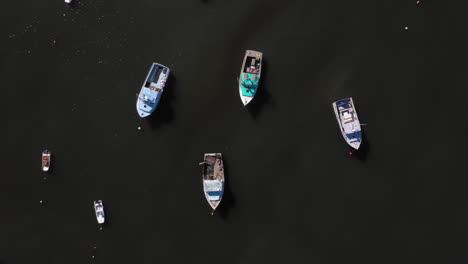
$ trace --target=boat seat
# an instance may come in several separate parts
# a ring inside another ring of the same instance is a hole
[[[353,119],[353,115],[351,114],[347,111],[343,112],[342,114],[344,121],[352,121]]]
[[[155,91],[158,92],[161,90],[161,89],[153,85],[152,86],[151,84],[150,89]]]
[[[248,68],[247,71],[248,73],[255,74],[257,73],[257,70],[254,68]]]

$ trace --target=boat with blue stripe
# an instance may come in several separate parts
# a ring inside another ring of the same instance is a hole
[[[168,78],[170,73],[170,69],[163,65],[157,63],[153,63],[142,87],[137,100],[137,111],[140,117],[144,117],[148,116],[154,112],[158,105],[165,87]]]
[[[222,155],[221,153],[206,153],[204,156],[204,161],[199,164],[202,165],[202,180],[204,193],[207,200],[212,209],[213,209],[212,214],[214,214],[214,212],[220,203],[223,197],[225,180],[224,175],[224,169]]]
[[[352,98],[346,98],[341,100],[340,100],[333,103],[333,108],[341,131],[344,138],[349,145],[353,148],[357,150],[359,148],[362,141],[361,125],[355,108],[354,103]]]
[[[245,106],[253,99],[258,89],[260,78],[261,77],[262,61],[263,54],[260,52],[252,50],[247,50],[245,54],[240,74],[239,83],[239,91],[241,100]]]

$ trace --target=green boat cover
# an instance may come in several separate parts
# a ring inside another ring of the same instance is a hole
[[[244,73],[241,76],[241,84],[240,82],[242,94],[244,96],[253,97],[255,94],[258,87],[259,79],[259,78],[256,74]]]

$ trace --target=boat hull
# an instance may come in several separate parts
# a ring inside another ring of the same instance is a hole
[[[354,103],[352,98],[346,98],[341,100],[337,101],[332,104],[342,135],[346,142],[354,149],[359,149],[362,139],[361,127],[359,119],[355,108]]]
[[[150,69],[143,85],[137,98],[136,107],[138,115],[143,118],[148,116],[152,114],[158,106],[165,88],[167,79],[169,78],[170,73],[170,69],[163,65],[157,63],[153,63]]]
[[[205,197],[208,203],[214,212],[221,202],[224,192],[225,179],[224,176],[224,165],[221,153],[208,153],[204,155],[204,160],[201,164],[203,165],[202,172],[202,181]]]
[[[239,83],[239,92],[241,100],[244,105],[245,106],[250,103],[255,96],[257,92],[260,80],[261,75],[263,54],[262,52],[251,50],[247,50],[245,54],[240,72]]]

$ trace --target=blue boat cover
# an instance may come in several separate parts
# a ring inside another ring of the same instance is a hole
[[[143,100],[145,97],[146,96],[151,103],[155,103],[155,101],[158,95],[158,92],[155,91],[148,88],[143,88],[142,95]]]
[[[361,141],[361,131],[357,131],[355,132],[346,134],[347,138],[352,141],[356,140],[357,141]]]
[[[209,196],[220,196],[224,193],[221,191],[209,191],[207,192]]]

